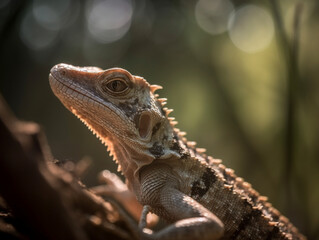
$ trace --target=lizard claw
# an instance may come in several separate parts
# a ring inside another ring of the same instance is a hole
[[[146,228],[147,222],[147,215],[150,211],[150,207],[147,205],[146,204],[143,208],[143,209],[140,219],[139,224],[139,228],[142,229]]]

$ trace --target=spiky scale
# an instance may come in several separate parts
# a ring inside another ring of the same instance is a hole
[[[187,133],[183,131],[180,131],[179,134],[179,136],[183,137],[187,135]]]
[[[187,144],[187,146],[194,148],[195,147],[197,143],[194,141],[188,141]]]
[[[171,121],[171,124],[173,127],[177,125],[179,123],[176,121]]]
[[[174,111],[172,110],[174,109],[166,109],[168,108],[164,109],[166,113],[166,117],[167,116]]]
[[[204,148],[196,148],[196,152],[200,154],[202,154],[206,152],[206,149]]]
[[[264,202],[268,201],[268,197],[266,196],[260,196],[259,195],[258,200]]]
[[[158,98],[158,100],[161,104],[162,103],[167,101],[167,98]]]
[[[158,90],[162,89],[163,87],[159,85],[151,85],[150,87],[150,91],[153,93]]]

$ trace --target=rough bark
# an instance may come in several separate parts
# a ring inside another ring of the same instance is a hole
[[[110,202],[106,201],[90,192],[73,174],[65,170],[54,161],[45,137],[38,124],[19,121],[13,114],[0,95],[0,140],[1,144],[0,151],[0,239],[66,239],[70,240],[103,239],[134,239],[136,235],[132,223],[122,219],[122,210]]]

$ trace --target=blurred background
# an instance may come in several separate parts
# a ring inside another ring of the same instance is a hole
[[[269,1],[229,0],[90,0],[86,1],[68,0],[0,0],[0,92],[20,119],[38,122],[45,129],[54,157],[62,161],[78,161],[84,157],[90,157],[93,163],[82,181],[90,186],[97,183],[96,174],[106,168],[114,172],[118,168],[108,155],[105,148],[54,96],[49,86],[48,77],[51,66],[62,62],[82,66],[98,66],[102,68],[119,67],[125,68],[133,74],[143,76],[152,84],[160,84],[165,88],[159,92],[160,96],[168,98],[168,107],[174,109],[173,114],[179,122],[178,127],[188,133],[188,139],[197,141],[199,147],[206,147],[209,155],[223,159],[225,165],[236,170],[237,175],[252,183],[254,188],[268,197],[277,208],[292,220],[309,239],[319,239],[319,72],[319,2],[315,0],[296,1],[292,0]]]

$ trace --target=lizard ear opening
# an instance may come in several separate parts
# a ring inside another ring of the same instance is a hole
[[[151,130],[151,122],[152,124],[151,118],[149,114],[150,113],[144,112],[140,115],[138,127],[140,137],[144,139],[148,136]]]

